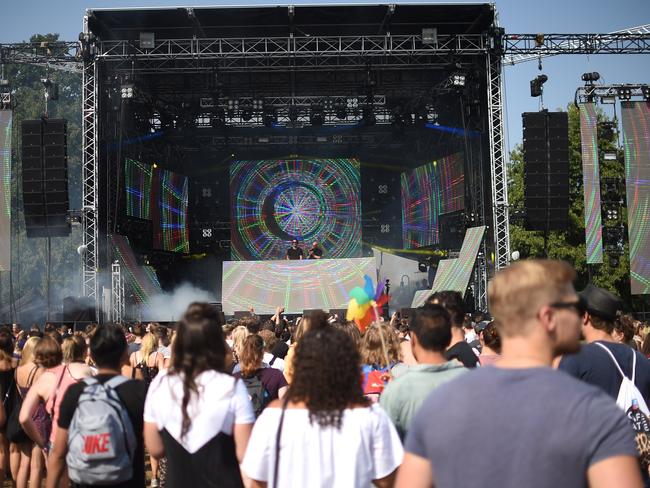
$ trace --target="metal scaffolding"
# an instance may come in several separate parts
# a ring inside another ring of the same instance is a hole
[[[507,158],[504,135],[502,66],[551,55],[568,54],[650,54],[650,27],[645,26],[607,34],[505,34],[497,29],[493,33],[438,35],[433,43],[423,43],[420,35],[334,36],[313,36],[225,38],[156,39],[154,48],[141,48],[135,40],[94,40],[89,30],[87,15],[84,19],[85,41],[73,42],[0,44],[0,63],[23,63],[47,65],[71,70],[80,69],[83,77],[82,113],[83,149],[83,241],[86,250],[83,259],[83,286],[85,295],[94,299],[99,313],[98,253],[98,137],[99,73],[102,66],[110,66],[111,72],[148,73],[198,72],[214,70],[216,62],[220,71],[319,71],[365,69],[370,62],[375,69],[428,69],[448,63],[449,56],[484,56],[486,64],[490,170],[492,228],[488,234],[494,238],[494,270],[508,266],[510,258]],[[479,254],[475,283],[475,300],[482,309],[486,307],[488,270],[491,260],[484,242]]]
[[[125,316],[125,297],[124,282],[122,279],[120,262],[115,261],[111,266],[111,307],[110,320],[115,324],[121,323]]]

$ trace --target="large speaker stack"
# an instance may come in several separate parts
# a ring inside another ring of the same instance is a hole
[[[568,134],[568,116],[566,112],[541,112],[522,113],[523,121],[524,170],[524,203],[526,211],[526,229],[531,230],[549,231],[554,230],[566,230],[568,226],[569,194],[569,157]]]
[[[69,209],[67,167],[67,121],[63,119],[39,119],[22,121],[22,177],[24,212],[27,237],[62,237],[70,234],[70,225],[67,214]]]

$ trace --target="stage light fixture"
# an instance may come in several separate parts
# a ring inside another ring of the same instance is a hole
[[[322,106],[318,105],[312,105],[310,115],[310,124],[313,126],[321,126],[324,124],[325,118]]]
[[[372,107],[364,107],[362,110],[362,119],[364,123],[364,125],[369,126],[374,126],[376,123],[376,117],[375,115]]]
[[[465,86],[466,84],[466,75],[461,72],[457,72],[452,74],[450,78],[451,82],[451,84],[455,87],[461,88]]]
[[[124,99],[130,99],[134,98],[135,94],[135,86],[131,83],[126,83],[121,86],[121,98]]]
[[[624,86],[623,87],[619,87],[617,90],[617,94],[621,101],[628,101],[631,99],[632,95],[632,91],[630,87]]]
[[[155,37],[154,33],[150,32],[141,32],[139,35],[139,44],[141,49],[155,49]]]
[[[650,101],[650,86],[646,85],[642,85],[641,88],[642,95],[645,101]]]
[[[605,150],[607,151],[603,151],[603,160],[608,161],[617,161],[618,157],[617,152],[614,150]]]
[[[422,44],[427,45],[437,45],[437,28],[422,28]]]
[[[278,112],[273,109],[265,109],[264,113],[263,114],[263,124],[267,127],[271,127],[275,124],[276,124],[278,120],[277,113]]]
[[[293,105],[291,105],[288,110],[288,116],[290,121],[295,124],[298,120],[299,112],[297,107]]]
[[[583,73],[581,77],[582,81],[586,82],[588,84],[592,84],[600,79],[600,74],[597,72],[590,72],[586,73]]]
[[[546,81],[548,81],[548,77],[544,74],[540,74],[534,79],[530,81],[530,93],[531,97],[540,97],[543,93],[543,86]]]
[[[615,126],[614,122],[608,121],[606,122],[602,122],[598,124],[600,131],[599,135],[599,139],[603,140],[612,141],[615,135]]]
[[[616,103],[616,97],[614,96],[602,96],[600,100],[602,104],[612,104],[612,105]]]
[[[251,110],[250,108],[246,108],[242,110],[241,116],[242,120],[247,122],[251,120],[253,115]]]
[[[421,272],[427,272],[428,268],[427,262],[425,261],[418,261],[418,270]]]

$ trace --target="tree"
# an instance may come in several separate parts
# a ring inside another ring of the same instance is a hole
[[[46,77],[59,84],[59,100],[49,102],[49,118],[64,118],[68,120],[68,137],[67,141],[70,208],[81,208],[81,78],[79,74],[59,71],[31,65],[7,65],[4,76],[11,82],[14,103],[12,145],[14,149],[11,186],[12,196],[12,271],[3,275],[0,296],[3,304],[11,304],[10,308],[4,305],[2,319],[6,322],[10,320],[25,322],[43,322],[46,315],[47,291],[47,238],[26,239],[22,194],[22,166],[20,146],[21,137],[20,128],[22,120],[39,118],[43,115],[45,106],[42,79]],[[81,273],[79,256],[75,252],[82,240],[81,228],[74,226],[71,235],[66,238],[51,238],[50,267],[50,294],[53,313],[60,311],[63,297],[71,295],[79,295]],[[29,42],[57,41],[59,34],[33,35]]]
[[[549,258],[565,260],[573,265],[577,273],[576,287],[581,290],[589,281],[589,275],[591,271],[591,282],[597,286],[608,289],[622,297],[628,304],[632,304],[637,310],[641,309],[640,298],[630,296],[630,275],[628,246],[626,242],[624,252],[620,255],[606,251],[602,264],[587,266],[586,259],[583,190],[579,110],[572,104],[568,106],[569,124],[570,194],[569,227],[565,232],[551,231],[548,237]],[[519,251],[522,258],[544,257],[544,232],[534,231],[526,231],[521,224],[511,224],[510,230],[511,242],[511,249]],[[524,209],[524,172],[523,149],[519,144],[510,154],[509,177],[509,201],[511,209]],[[624,165],[619,161],[600,161],[600,178],[624,178]],[[600,152],[607,150],[616,150],[616,143],[600,136],[598,142]],[[601,111],[598,116],[600,122],[610,120]],[[627,223],[626,209],[622,210],[621,222]],[[611,226],[616,224],[604,221],[604,226]]]

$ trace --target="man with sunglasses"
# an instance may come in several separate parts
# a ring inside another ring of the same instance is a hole
[[[640,488],[642,484],[633,433],[626,418],[613,400],[600,390],[550,368],[555,356],[579,350],[583,304],[573,288],[574,270],[566,263],[548,260],[528,260],[518,262],[498,272],[490,284],[488,292],[490,309],[502,340],[502,355],[492,366],[477,368],[439,386],[424,402],[410,424],[405,444],[406,453],[397,478],[397,488],[461,487],[540,488],[559,486],[602,488]],[[467,463],[467,452],[482,452]],[[469,422],[478,412],[481,421]]]
[[[559,364],[559,369],[566,372],[579,379],[600,388],[616,399],[622,382],[622,378],[616,366],[603,346],[607,348],[614,356],[620,367],[628,378],[634,377],[636,386],[646,401],[650,401],[650,363],[643,355],[624,344],[616,342],[612,336],[618,311],[622,310],[622,303],[620,299],[608,291],[590,284],[579,294],[585,305],[585,312],[582,316],[582,333],[586,343],[581,348],[579,352],[563,356]],[[633,354],[637,354],[634,375],[632,370]]]

